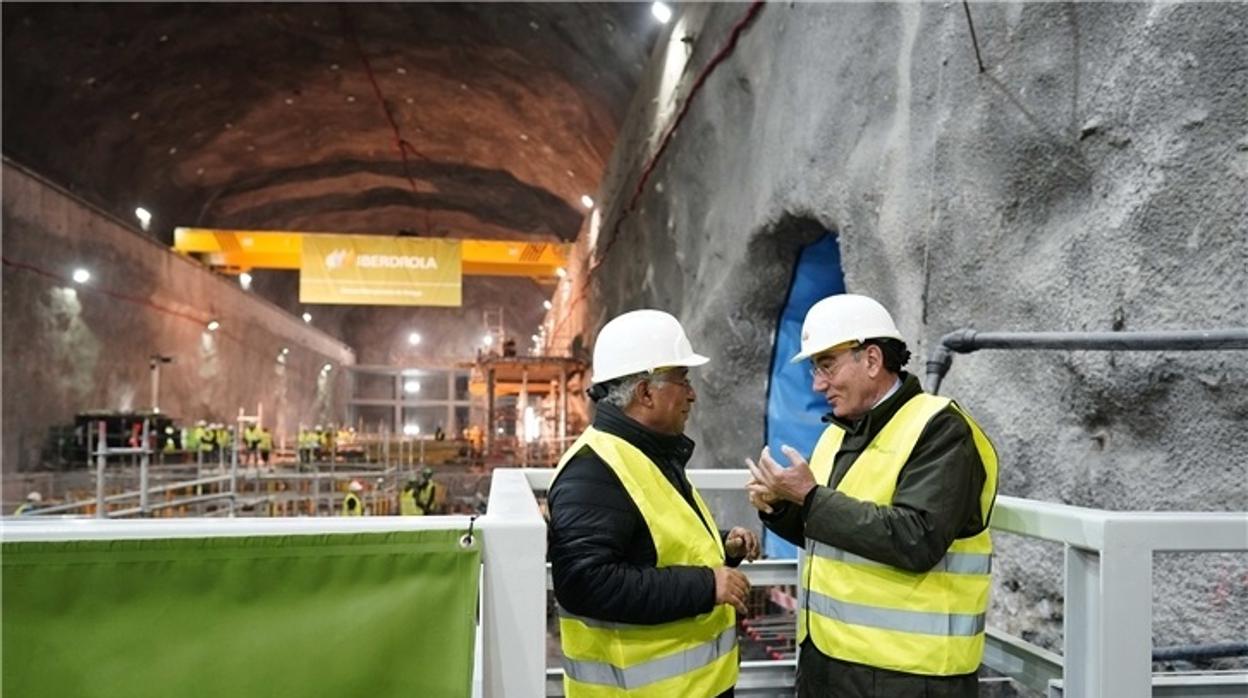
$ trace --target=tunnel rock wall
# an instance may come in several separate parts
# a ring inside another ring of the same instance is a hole
[[[706,83],[630,208],[645,166],[698,76],[748,11],[747,5],[689,6],[654,51],[599,192],[601,227],[592,230],[577,278],[588,304],[585,343],[609,316],[638,307],[666,308],[684,320],[696,349],[713,359],[694,379],[700,395],[689,432],[698,442],[693,467],[737,467],[762,446],[770,347],[797,251],[827,230],[838,234],[848,289],[872,295],[892,310],[915,355],[908,368],[915,373],[941,336],[954,329],[1021,331],[1201,329],[1248,326],[1248,26],[1248,4],[971,4],[985,71],[979,72],[966,17],[960,4],[766,4]],[[957,358],[941,392],[954,397],[978,418],[1001,451],[1001,494],[1107,509],[1235,511],[1248,510],[1248,373],[1243,352],[982,352]],[[1248,635],[1248,555],[1159,556],[1155,568],[1155,643],[1230,641]],[[991,623],[1051,647],[1061,643],[1061,549],[999,535]],[[719,505],[728,520],[753,520],[739,500]]]
[[[3,169],[3,474],[38,468],[52,426],[73,424],[74,414],[90,410],[147,410],[150,406],[149,355],[160,354],[174,357],[160,372],[160,408],[183,425],[201,419],[231,423],[241,408],[250,415],[263,405],[265,423],[274,430],[275,440],[292,443],[299,424],[342,419],[349,385],[341,366],[355,363],[353,350],[239,287],[237,283],[159,245],[7,160]],[[76,286],[69,277],[79,265],[93,274],[88,283]],[[215,318],[222,324],[217,332],[207,332],[206,321]],[[282,348],[290,349],[282,362],[277,361]],[[25,494],[6,492],[6,501]]]

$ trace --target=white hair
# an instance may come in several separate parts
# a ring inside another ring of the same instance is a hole
[[[609,389],[601,401],[615,406],[622,409],[627,407],[631,402],[634,396],[636,388],[642,381],[648,378],[649,373],[637,373],[618,379]]]

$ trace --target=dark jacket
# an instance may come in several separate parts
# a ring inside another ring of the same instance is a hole
[[[801,548],[808,537],[873,560],[913,572],[929,571],[943,556],[954,539],[975,535],[986,526],[979,510],[979,496],[987,477],[967,423],[951,406],[936,415],[925,428],[899,476],[891,505],[883,506],[859,500],[834,490],[856,459],[905,402],[923,391],[916,377],[903,373],[899,390],[856,422],[849,423],[830,415],[824,417],[847,431],[835,458],[830,480],[811,490],[801,506],[782,502],[771,515],[759,514],[767,527]],[[895,672],[836,660],[819,653],[808,640],[803,647],[799,683],[815,682],[828,687],[823,695],[848,696],[975,695],[977,685],[974,674],[963,677],[926,677]]]
[[[562,607],[574,614],[607,621],[637,624],[659,624],[710,612],[715,604],[714,574],[709,567],[679,566],[656,568],[657,554],[647,525],[634,502],[610,467],[588,448],[570,459],[549,491],[549,550],[556,599]],[[692,508],[697,511],[684,470],[695,446],[689,437],[662,435],[647,429],[610,404],[598,402],[593,427],[621,438],[638,448],[654,462]],[[732,566],[740,559],[727,561]]]

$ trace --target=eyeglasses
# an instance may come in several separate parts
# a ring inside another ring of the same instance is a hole
[[[650,373],[650,379],[654,382],[661,382],[676,385],[688,390],[692,389],[692,385],[687,374],[682,376],[677,374],[678,368],[661,368],[655,370]]]
[[[857,356],[863,348],[860,344],[850,347],[844,351],[833,356],[827,356],[813,361],[810,370],[812,378],[822,378],[825,380],[830,380],[844,363],[842,357],[850,355]]]

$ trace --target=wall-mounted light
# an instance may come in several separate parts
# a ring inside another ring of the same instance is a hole
[[[90,272],[84,268],[76,268],[72,273],[72,280],[78,284],[85,284],[90,280],[91,276]]]
[[[147,231],[149,228],[152,217],[152,214],[141,206],[136,208],[134,212],[137,219],[139,220],[142,230]]]
[[[548,311],[552,309],[553,307],[553,303],[549,300],[544,300],[542,305],[544,309]]]
[[[585,208],[593,208],[594,204],[594,200],[590,196],[586,194],[581,196],[581,202]]]
[[[422,339],[421,335],[417,332],[410,332],[407,339],[409,345],[414,346],[421,344]]]
[[[325,373],[329,373],[332,369],[332,365],[328,363],[326,363],[322,368],[322,372]]]
[[[207,323],[206,327],[209,332],[214,332],[219,329],[221,325],[217,320],[213,319]]]
[[[485,347],[489,347],[493,345],[494,339],[492,335],[487,334],[482,338],[482,342]]]
[[[567,270],[562,267],[558,267],[555,271],[556,276],[562,279],[567,276]]]
[[[304,312],[302,315],[302,318],[305,323],[311,323],[312,319],[312,315],[308,312]]]
[[[651,9],[652,13],[656,20],[663,24],[667,24],[670,20],[673,12],[669,6],[662,2],[654,2]]]
[[[243,290],[249,290],[251,286],[253,279],[252,275],[246,272],[243,272],[239,274],[238,280]]]

